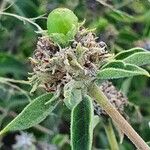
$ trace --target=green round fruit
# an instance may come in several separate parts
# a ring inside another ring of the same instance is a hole
[[[47,26],[49,36],[50,35],[53,33],[60,33],[65,35],[75,27],[77,28],[78,24],[78,19],[76,15],[70,10],[66,8],[58,8],[54,10],[49,14],[47,21]]]

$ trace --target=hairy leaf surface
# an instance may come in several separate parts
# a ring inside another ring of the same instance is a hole
[[[71,119],[71,142],[72,150],[91,150],[92,146],[93,128],[93,107],[91,98],[89,96],[85,96],[81,102],[72,110]]]
[[[114,59],[119,60],[121,60],[127,63],[134,64],[138,66],[147,65],[145,64],[150,64],[150,52],[146,51],[145,49],[136,47],[137,48],[131,48],[133,49],[123,51],[117,54],[114,58]]]
[[[51,94],[43,94],[43,95],[38,97],[25,107],[23,111],[13,120],[0,132],[0,134],[2,134],[9,131],[21,130],[29,128],[41,122],[42,121],[54,110],[58,103],[58,100],[54,99],[52,99],[53,95]],[[45,103],[50,100],[51,98],[52,100],[52,101],[46,105]]]
[[[149,76],[149,73],[145,70],[135,65],[131,64],[125,63],[122,61],[113,61],[103,66],[102,70],[98,71],[97,77],[100,79],[115,79],[119,78],[130,77],[140,75],[144,75]]]
[[[116,60],[122,60],[136,53],[141,52],[145,52],[146,50],[142,48],[137,47],[127,50],[122,51],[118,53],[115,57]]]
[[[72,80],[72,81],[66,84],[64,88],[64,98],[65,96],[64,101],[65,104],[69,109],[73,109],[76,105],[80,103],[82,99],[81,86],[83,86],[83,84],[79,82]]]
[[[139,66],[150,64],[150,52],[139,52],[137,53],[136,53],[132,55],[127,57],[128,58],[123,59],[124,62],[132,64]]]

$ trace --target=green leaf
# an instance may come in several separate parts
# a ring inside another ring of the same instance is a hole
[[[29,128],[41,122],[42,121],[54,110],[58,103],[58,101],[56,98],[54,101],[54,99],[49,103],[46,105],[45,103],[51,99],[52,99],[53,95],[48,93],[49,94],[44,94],[40,96],[34,100],[24,108],[24,110],[13,120],[0,132],[0,136],[1,135],[9,131],[22,130]]]
[[[69,135],[65,134],[57,134],[53,137],[52,142],[52,144],[56,145],[60,148],[64,145],[69,141]]]
[[[38,11],[37,6],[34,1],[30,1],[18,0],[20,1],[16,1],[16,4],[15,2],[13,6],[14,8],[16,13],[17,13],[22,16],[25,16],[29,18],[38,16]]]
[[[70,28],[70,32],[69,30],[68,33],[66,35],[67,40],[69,41],[73,40],[74,37],[77,32],[77,28],[74,24],[71,29]]]
[[[52,40],[56,43],[62,45],[63,45],[67,44],[68,40],[67,41],[66,35],[65,35],[62,33],[52,33],[49,35]]]
[[[139,66],[150,64],[150,52],[139,52],[137,53],[136,53],[132,55],[127,57],[128,58],[123,59],[124,62],[132,64]]]
[[[71,142],[72,150],[90,150],[92,149],[92,145],[93,129],[93,106],[91,98],[88,96],[84,96],[82,101],[72,110],[71,119]]]
[[[114,59],[118,60],[122,60],[136,53],[141,52],[145,52],[146,50],[142,48],[137,47],[127,50],[122,51],[115,56]]]
[[[139,36],[134,30],[127,26],[125,26],[125,27],[119,30],[118,38],[117,43],[120,44],[121,42],[121,46],[123,44],[124,45],[125,43],[125,45],[129,43],[130,42],[131,43],[139,39]]]
[[[52,33],[63,33],[65,35],[71,30],[74,25],[77,29],[78,25],[78,20],[77,16],[73,13],[74,12],[66,8],[56,8],[58,9],[54,9],[48,16],[47,23],[47,27],[49,35]]]
[[[119,10],[115,10],[115,8],[110,14],[109,12],[109,17],[110,17],[118,21],[123,22],[129,22],[129,23],[134,21],[134,17],[130,15],[125,12]]]
[[[100,117],[97,115],[95,115],[93,119],[93,129],[97,126],[100,121]]]
[[[64,101],[65,104],[69,109],[73,109],[76,105],[80,103],[82,99],[81,86],[83,86],[83,84],[79,82],[72,80],[72,81],[66,84],[64,88],[64,98],[65,96]]]
[[[126,79],[122,82],[120,90],[127,96],[130,89],[132,78],[133,77],[129,78]]]
[[[2,53],[0,53],[0,74],[2,75],[8,73],[18,74],[25,75],[27,74],[27,69],[20,61],[16,60],[13,56]]]
[[[75,26],[71,26],[73,27],[69,30],[71,31],[68,31],[68,33],[66,35],[62,33],[53,33],[49,34],[49,37],[56,43],[62,46],[64,46],[68,45],[71,40],[73,40],[74,37],[77,31],[76,32],[76,27]]]
[[[78,19],[76,15],[70,10],[66,8],[56,8],[58,9],[54,9],[49,15],[47,20],[47,24],[48,34],[52,39],[54,42],[60,45],[65,46],[69,43],[70,40],[72,40],[77,32],[78,28]]]
[[[150,64],[150,52],[146,51],[145,49],[136,47],[137,48],[134,48],[127,50],[121,52],[117,54],[114,58],[114,59],[119,60],[121,60],[125,62],[126,63],[134,64],[135,65],[140,66],[148,64]]]
[[[145,70],[135,65],[131,64],[125,63],[122,61],[114,61],[110,62],[107,64],[103,66],[102,70],[99,70],[97,76],[100,79],[116,79],[120,78],[129,77],[140,75],[144,75],[149,76],[149,73]]]
[[[75,90],[67,91],[65,96],[67,97],[64,99],[64,101],[66,105],[69,109],[73,109],[73,107],[75,107],[82,99],[81,90],[77,89],[73,89]]]

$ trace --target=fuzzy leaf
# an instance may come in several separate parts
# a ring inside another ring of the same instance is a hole
[[[131,64],[125,63],[122,61],[114,61],[110,62],[107,64],[103,66],[102,70],[99,70],[97,76],[100,79],[115,79],[119,78],[130,77],[140,75],[144,75],[149,76],[149,73],[145,70],[135,65]]]
[[[132,64],[139,66],[150,64],[150,52],[139,52],[137,53],[136,53],[122,60],[124,61],[124,62]]]
[[[114,59],[119,60],[121,60],[127,63],[134,64],[139,66],[143,65],[150,64],[150,52],[146,51],[145,49],[136,47],[137,48],[135,48],[128,50],[123,51],[117,54]]]
[[[73,107],[74,107],[82,100],[81,95],[81,90],[75,89],[74,90],[68,91],[67,90],[68,93],[66,94],[68,94],[64,100],[64,101],[66,105],[69,109],[73,109]]]
[[[72,150],[90,150],[92,149],[92,145],[93,129],[93,106],[91,98],[89,96],[85,96],[81,102],[72,110],[71,119],[71,142]]]
[[[70,109],[73,109],[76,105],[80,103],[82,99],[81,88],[82,84],[79,82],[73,81],[72,79],[72,81],[66,84],[64,88],[64,98],[65,96],[64,101],[65,105]]]
[[[41,122],[42,121],[54,110],[58,103],[58,100],[54,99],[52,99],[53,96],[52,94],[43,94],[43,95],[38,97],[25,107],[23,111],[13,120],[0,132],[0,136],[1,135],[9,131],[22,130],[29,128]],[[46,105],[45,104],[46,102],[50,100],[51,99],[53,100],[51,102]]]
[[[137,47],[127,50],[122,51],[117,54],[114,59],[118,60],[122,60],[136,53],[141,52],[145,52],[145,49]]]

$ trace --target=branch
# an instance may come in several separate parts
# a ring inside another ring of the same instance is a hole
[[[126,136],[127,134],[127,136],[135,145],[139,150],[150,150],[149,146],[145,143],[145,142],[137,133],[131,126],[122,116],[116,109],[108,100],[107,98],[97,85],[94,83],[92,83],[89,87],[89,92],[90,96],[94,98],[97,102],[106,112],[113,120],[119,127]]]
[[[107,137],[111,148],[111,150],[119,150],[118,144],[116,138],[112,125],[110,118],[109,120],[108,118],[107,122],[104,123],[104,126]]]
[[[38,31],[42,32],[43,30],[40,26],[33,21],[34,20],[36,19],[34,18],[28,18],[14,14],[0,11],[0,15],[4,15],[14,17],[24,22],[24,23],[27,22],[35,26],[38,30]],[[43,17],[43,16],[44,15],[40,16]],[[40,18],[38,17],[37,17],[38,19]]]

